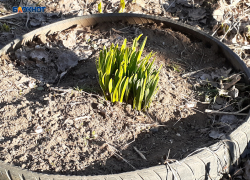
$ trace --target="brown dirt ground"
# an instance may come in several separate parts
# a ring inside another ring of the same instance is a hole
[[[208,134],[211,129],[211,120],[202,111],[209,106],[199,103],[205,100],[194,89],[195,80],[182,78],[181,74],[189,71],[210,67],[215,68],[230,67],[219,53],[214,52],[212,47],[208,47],[200,41],[163,27],[162,24],[154,24],[143,26],[130,26],[120,23],[102,24],[93,27],[84,28],[78,27],[47,37],[46,43],[42,44],[39,39],[35,42],[31,42],[23,48],[25,54],[34,51],[36,44],[49,53],[48,63],[38,62],[30,59],[23,61],[16,58],[14,53],[4,57],[10,61],[1,61],[0,80],[1,93],[0,104],[0,125],[1,129],[0,160],[35,171],[40,171],[51,173],[85,175],[119,173],[152,166],[159,164],[164,164],[166,159],[181,159],[196,149],[213,144],[215,140],[209,138]],[[148,54],[151,51],[157,52],[155,65],[159,67],[162,63],[163,67],[160,74],[159,90],[148,112],[136,112],[129,105],[119,103],[113,104],[103,99],[98,84],[95,63],[99,50],[93,48],[95,44],[102,45],[98,40],[108,40],[104,43],[122,43],[124,38],[128,39],[128,44],[141,33],[148,38],[145,50]],[[60,65],[62,59],[58,58],[64,51],[72,57],[78,57],[79,61],[77,66],[67,69],[67,74],[60,79],[56,76],[61,74]],[[81,59],[78,55],[89,50],[84,48],[89,46],[92,53],[87,59]],[[67,42],[71,40],[72,34],[78,37],[73,47],[66,48]],[[185,102],[197,102],[196,108],[185,108]],[[135,147],[144,154],[147,160],[142,159],[134,149]],[[43,133],[35,132],[42,127]],[[54,85],[60,89],[55,90]],[[90,41],[85,40],[90,37]]]

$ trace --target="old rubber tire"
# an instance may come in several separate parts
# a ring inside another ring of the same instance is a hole
[[[248,145],[250,138],[250,117],[248,116],[245,123],[244,123],[230,134],[226,139],[215,144],[209,147],[205,147],[198,150],[179,162],[175,162],[170,164],[156,166],[140,170],[112,175],[88,176],[69,176],[49,174],[38,173],[23,169],[0,161],[0,180],[59,180],[132,180],[166,180],[195,180],[208,179],[219,180],[224,172],[228,172],[231,165],[237,161],[240,157],[245,155],[248,149]],[[199,39],[224,55],[228,62],[238,71],[244,72],[246,84],[250,82],[250,72],[242,60],[231,50],[225,45],[216,39],[199,30],[196,29],[188,25],[179,23],[165,18],[139,14],[133,14],[121,13],[119,14],[101,14],[78,17],[65,20],[37,29],[15,40],[4,47],[0,51],[0,55],[6,54],[6,53],[20,48],[22,44],[33,39],[36,36],[40,34],[47,34],[63,30],[75,25],[89,26],[97,23],[115,21],[122,21],[131,24],[141,24],[157,22],[161,22],[166,25],[164,26]]]

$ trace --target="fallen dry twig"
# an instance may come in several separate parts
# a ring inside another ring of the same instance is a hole
[[[232,112],[225,112],[213,110],[207,109],[206,108],[205,112],[210,114],[214,114],[229,115],[239,115],[248,116],[249,114],[248,113],[244,113]]]
[[[28,23],[30,19],[30,15],[28,11],[27,16],[26,25],[26,29],[30,29],[28,27]]]
[[[174,0],[168,7],[165,11],[167,12],[170,7],[171,9],[171,7],[175,2],[177,0]]]
[[[77,90],[69,89],[64,89],[52,87],[47,88],[50,90],[62,92],[79,92]],[[102,99],[102,100],[106,101],[104,98],[98,95],[86,92],[81,90],[80,92],[82,92],[86,94],[91,96],[95,96]]]
[[[133,149],[134,147],[134,149],[139,155],[142,159],[147,160],[145,156],[134,146]]]
[[[106,143],[108,146],[108,148],[109,146],[113,154],[119,157],[120,158],[135,170],[137,169],[130,163],[129,162],[129,161],[124,158],[117,153],[115,152],[118,151],[119,152],[116,148],[106,142]]]
[[[183,78],[190,76],[199,72],[205,70],[213,68],[214,67],[207,67],[209,68],[204,68],[199,70],[190,72],[182,75]]]
[[[126,34],[128,32],[122,32],[124,31],[117,30],[113,28],[112,29],[113,31],[117,33]]]
[[[246,113],[240,113],[250,107],[250,105],[249,105],[236,112],[225,112],[213,110],[206,109],[205,111],[206,113],[215,114],[219,114],[234,115],[246,115],[246,116],[250,114]]]

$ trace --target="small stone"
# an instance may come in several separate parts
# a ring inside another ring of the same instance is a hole
[[[4,137],[0,137],[0,143],[2,140],[3,142],[5,138]]]
[[[181,136],[178,132],[176,135],[180,137]]]
[[[36,85],[35,81],[31,81],[30,80],[29,85],[30,88],[34,88]]]
[[[39,134],[43,132],[44,131],[42,127],[40,126],[35,126],[34,129],[35,132]]]

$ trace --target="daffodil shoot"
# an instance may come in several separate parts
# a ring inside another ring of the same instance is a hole
[[[159,75],[161,67],[157,70],[153,65],[155,59],[149,61],[154,55],[153,51],[148,54],[143,58],[141,58],[147,39],[147,37],[145,37],[139,49],[137,49],[139,39],[143,35],[141,35],[134,39],[132,47],[126,47],[127,40],[126,38],[120,48],[116,45],[112,44],[110,48],[105,47],[100,52],[99,57],[96,62],[99,79],[99,83],[106,99],[112,102],[132,102],[134,109],[140,110],[149,108],[152,101],[153,97],[156,93],[158,89],[157,85],[159,80]]]

